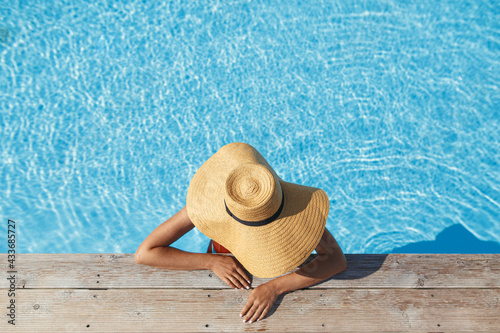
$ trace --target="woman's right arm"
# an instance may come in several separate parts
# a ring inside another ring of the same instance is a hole
[[[214,254],[186,252],[169,246],[182,236],[191,230],[194,226],[188,216],[186,207],[183,207],[180,211],[156,228],[143,242],[138,248],[135,253],[135,263],[140,264],[167,269],[180,270],[210,269],[232,288],[242,288],[248,286],[248,279],[240,263],[233,257]]]
[[[136,263],[161,268],[181,270],[210,269],[212,257],[206,254],[186,252],[169,246],[192,229],[194,226],[188,216],[186,207],[185,205],[182,209],[169,219],[157,227],[143,242],[138,248],[135,253],[135,259]]]

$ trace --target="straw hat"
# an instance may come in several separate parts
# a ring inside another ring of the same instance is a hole
[[[318,244],[324,230],[329,210],[329,201],[325,192],[320,189],[286,182],[281,179],[258,151],[248,144],[237,142],[223,146],[201,166],[192,179],[187,192],[187,213],[193,224],[204,234],[229,250],[252,275],[264,278],[274,277],[285,273],[297,267],[305,261]]]

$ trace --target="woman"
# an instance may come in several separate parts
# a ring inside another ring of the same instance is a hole
[[[223,147],[203,164],[193,177],[188,189],[186,206],[152,232],[137,249],[135,256],[136,263],[169,269],[186,270],[209,269],[232,288],[250,288],[250,280],[245,270],[256,276],[273,279],[254,288],[240,314],[244,322],[252,323],[264,318],[280,294],[314,285],[346,269],[346,260],[342,251],[335,239],[325,227],[329,209],[329,202],[326,193],[320,189],[286,182],[281,179],[257,150],[246,143],[231,143]],[[221,248],[230,251],[235,257],[213,253],[190,253],[169,246],[192,228],[197,228]],[[303,263],[315,248],[318,254],[317,258],[300,268],[292,271]]]

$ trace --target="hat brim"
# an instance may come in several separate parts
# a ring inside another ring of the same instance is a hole
[[[276,175],[280,182],[284,196],[284,205],[282,211],[276,220],[266,225],[257,227],[244,225],[236,221],[226,212],[224,201],[226,177],[237,165],[246,159],[266,164],[274,174],[272,169],[258,152],[252,146],[245,147],[247,154],[240,155],[237,159],[231,158],[231,150],[227,147],[236,144],[229,144],[222,148],[202,165],[193,178],[189,187],[187,197],[187,209],[188,215],[194,225],[204,234],[229,250],[250,273],[258,277],[269,278],[283,274],[297,267],[305,261],[318,244],[324,231],[329,209],[329,201],[325,192],[317,188],[286,182]],[[237,152],[241,154],[240,148]]]

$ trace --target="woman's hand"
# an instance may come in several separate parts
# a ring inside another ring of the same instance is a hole
[[[246,304],[240,314],[240,317],[244,317],[243,322],[249,321],[251,323],[260,320],[265,317],[268,312],[276,300],[278,296],[278,292],[272,287],[268,284],[264,283],[265,284],[260,285],[251,291]]]
[[[248,277],[244,271],[243,267],[238,261],[235,257],[223,255],[214,255],[214,262],[211,269],[220,279],[228,284],[231,288],[238,289],[242,289],[246,288],[249,289],[250,285],[250,281]]]
[[[339,245],[329,231],[325,228],[323,235],[316,249],[318,256],[311,262],[289,274],[283,275],[267,282],[253,289],[249,296],[246,304],[241,312],[240,316],[244,316],[244,322],[248,321],[251,323],[263,319],[272,307],[278,296],[294,290],[305,288],[323,281],[336,274],[346,269],[347,265],[346,259]]]

